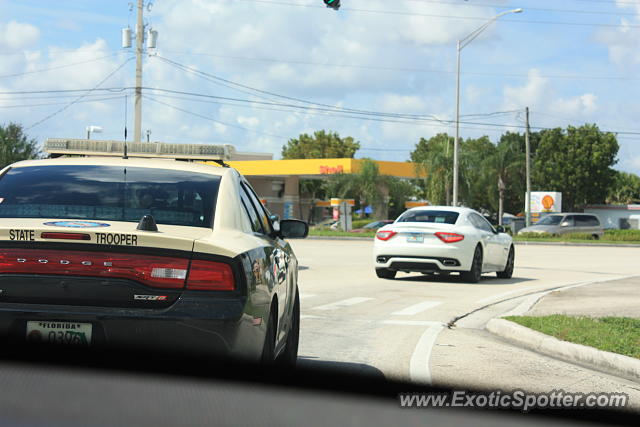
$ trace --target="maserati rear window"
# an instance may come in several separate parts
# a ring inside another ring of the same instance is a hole
[[[104,220],[138,222],[145,214],[150,214],[160,224],[202,227],[211,227],[214,214],[214,208],[220,181],[219,176],[167,169],[82,165],[51,165],[14,168],[9,170],[0,180],[0,218],[55,218],[91,220]]]
[[[455,224],[459,215],[457,212],[449,211],[428,211],[410,211],[403,214],[398,220],[398,222],[415,222],[438,223]]]

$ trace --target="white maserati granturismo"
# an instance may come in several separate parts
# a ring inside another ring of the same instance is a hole
[[[465,282],[477,283],[483,273],[496,272],[499,278],[511,278],[514,267],[515,251],[511,236],[504,232],[502,227],[494,228],[483,216],[473,209],[458,207],[429,206],[414,208],[406,211],[393,223],[380,228],[375,236],[374,253],[375,270],[378,277],[392,280],[398,271],[445,275],[457,271]]]

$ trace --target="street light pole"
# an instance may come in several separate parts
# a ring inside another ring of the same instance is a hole
[[[452,202],[453,206],[458,206],[458,192],[459,170],[459,133],[460,111],[460,54],[461,50],[469,44],[496,20],[505,15],[512,13],[520,13],[524,10],[519,8],[500,13],[462,39],[458,40],[457,45],[457,74],[456,97],[456,133],[454,141],[453,166],[453,198]]]
[[[459,178],[458,174],[459,168],[459,128],[460,106],[460,51],[461,53],[460,40],[457,43],[457,72],[456,95],[456,118],[455,133],[453,157],[453,193],[452,206],[458,206],[458,182]]]

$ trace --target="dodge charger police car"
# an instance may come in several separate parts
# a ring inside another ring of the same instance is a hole
[[[276,220],[263,206],[247,181],[233,168],[160,159],[87,157],[24,161],[10,165],[0,172],[0,332],[3,338],[52,343],[140,348],[158,347],[168,350],[229,355],[267,363],[296,364],[299,332],[299,300],[297,284],[297,260],[285,238],[305,238],[309,229],[304,221]]]

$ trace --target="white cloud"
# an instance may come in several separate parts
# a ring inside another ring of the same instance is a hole
[[[0,47],[4,50],[17,50],[27,48],[35,44],[38,40],[40,32],[37,27],[27,23],[23,23],[11,20],[7,23],[0,22]]]
[[[608,49],[610,60],[617,65],[623,67],[640,64],[640,45],[638,41],[640,37],[640,30],[637,25],[640,25],[640,2],[625,0],[617,0],[615,5],[619,8],[632,11],[636,14],[631,18],[621,17],[617,28],[608,28],[598,31],[595,36],[596,41],[606,45]]]
[[[252,117],[238,116],[237,118],[237,122],[241,125],[251,127],[256,127],[260,124],[260,120],[256,117]]]
[[[559,113],[566,116],[581,117],[588,117],[597,111],[597,96],[591,93],[587,93],[575,96],[565,98],[559,95],[554,86],[552,86],[548,78],[541,76],[539,70],[535,69],[531,69],[528,74],[528,80],[523,86],[505,86],[503,92],[504,99],[503,104],[504,109],[511,110],[522,109],[526,106],[531,108],[548,114]]]
[[[506,109],[518,109],[528,105],[529,106],[537,105],[540,101],[548,88],[548,79],[541,76],[539,69],[531,69],[528,74],[527,82],[522,86],[513,87],[511,86],[505,86],[504,91],[503,90],[505,100],[504,104]]]
[[[419,96],[412,95],[384,94],[380,103],[383,111],[405,113],[411,113],[418,114],[423,113],[428,109],[425,103]]]

